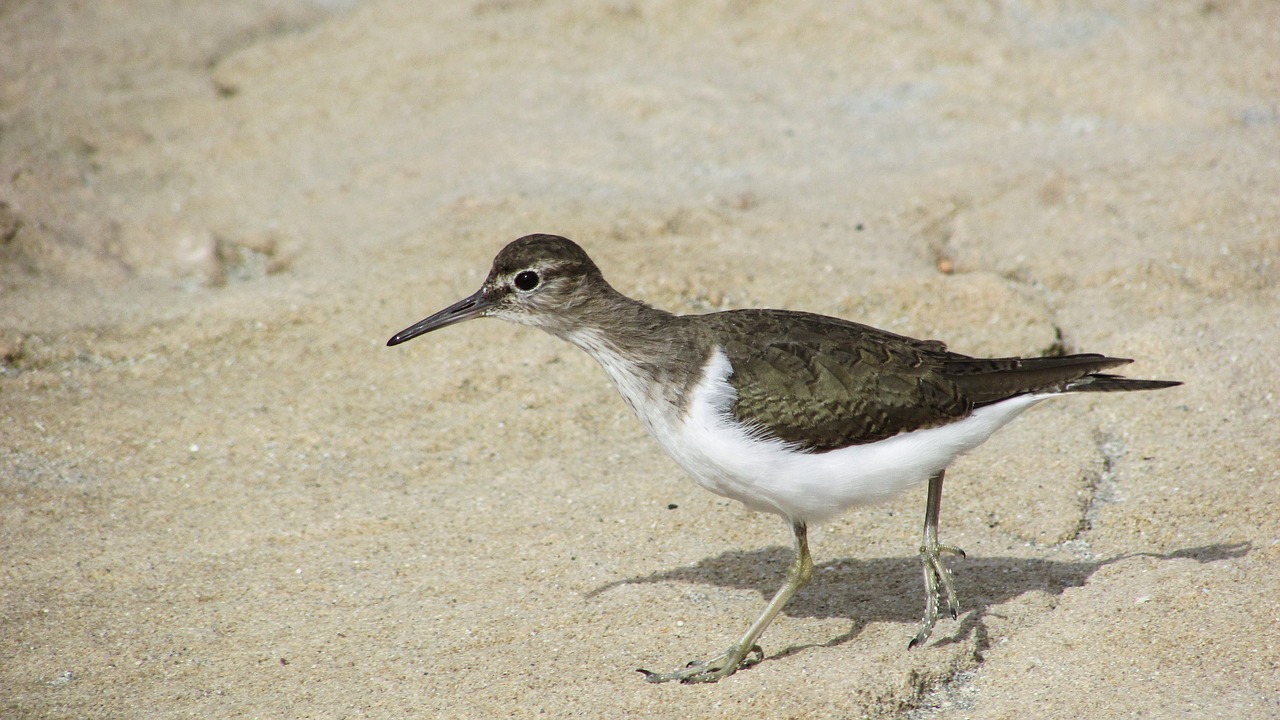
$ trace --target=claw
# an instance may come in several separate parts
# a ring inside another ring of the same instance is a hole
[[[738,647],[731,648],[720,656],[709,661],[695,660],[688,662],[684,667],[670,673],[657,673],[643,669],[636,669],[644,675],[647,682],[660,683],[676,680],[684,684],[715,682],[734,673],[738,670],[752,666],[762,661],[764,654],[759,645],[754,645],[735,660],[735,656],[739,655]]]

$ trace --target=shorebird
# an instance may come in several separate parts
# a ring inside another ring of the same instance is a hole
[[[927,480],[928,490],[920,555],[927,607],[909,649],[925,643],[937,622],[941,594],[954,620],[959,607],[943,553],[965,555],[959,548],[938,542],[937,532],[944,473],[949,464],[1027,409],[1048,398],[1071,393],[1149,390],[1179,385],[1174,381],[1130,379],[1105,372],[1132,361],[1093,353],[1046,357],[975,358],[949,351],[941,341],[914,339],[838,318],[779,309],[747,309],[677,316],[616,292],[582,248],[562,236],[535,234],[516,239],[499,252],[479,291],[397,333],[387,343],[392,346],[441,328],[477,317],[492,317],[539,328],[584,350],[598,362],[649,433],[701,487],[757,510],[780,515],[792,529],[795,553],[782,586],[739,640],[714,659],[693,661],[667,674],[640,670],[649,681],[713,682],[764,659],[757,640],[789,600],[811,579],[813,570],[806,528],[858,505],[883,501]]]

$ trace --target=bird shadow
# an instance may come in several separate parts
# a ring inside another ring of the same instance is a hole
[[[770,657],[783,658],[813,647],[836,647],[857,637],[872,622],[918,623],[924,606],[920,559],[915,556],[865,559],[840,559],[816,565],[813,579],[782,611],[789,616],[820,619],[843,618],[853,623],[848,631],[823,642],[789,647]],[[1038,560],[1021,557],[971,557],[961,560],[949,560],[962,613],[959,625],[950,635],[935,638],[931,644],[941,646],[964,642],[976,635],[980,652],[988,635],[985,622],[989,609],[1031,591],[1060,596],[1067,588],[1080,587],[1100,568],[1132,557],[1149,557],[1163,560],[1190,559],[1206,563],[1242,557],[1252,550],[1251,542],[1192,547],[1162,554],[1142,552],[1128,553],[1095,561]],[[767,600],[780,587],[793,556],[791,549],[777,546],[751,551],[729,551],[685,567],[607,583],[588,592],[591,598],[623,585],[678,582],[757,591]]]

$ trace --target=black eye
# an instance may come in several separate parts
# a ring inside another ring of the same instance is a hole
[[[522,291],[528,291],[532,290],[538,286],[540,279],[537,273],[531,270],[527,270],[519,273],[515,276],[513,284],[518,289]]]

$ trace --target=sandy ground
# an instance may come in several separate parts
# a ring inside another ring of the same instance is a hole
[[[905,3],[462,2],[11,0],[0,5],[0,716],[6,718],[675,717],[1280,718],[1280,488],[1275,384],[1280,367],[1280,3],[1250,1]],[[1062,400],[1031,413],[952,468],[941,534],[970,553],[953,563],[964,612],[921,650],[905,651],[923,605],[916,551],[924,489],[813,530],[817,577],[764,636],[765,662],[713,686],[646,685],[636,667],[666,670],[727,646],[779,584],[790,551],[784,524],[697,489],[652,443],[588,356],[537,331],[481,320],[388,350],[390,334],[473,290],[504,242],[535,230],[565,234],[584,243],[619,290],[676,311],[777,305],[834,314],[994,355],[1090,350],[1137,358],[1132,375],[1186,380],[1176,391]]]

